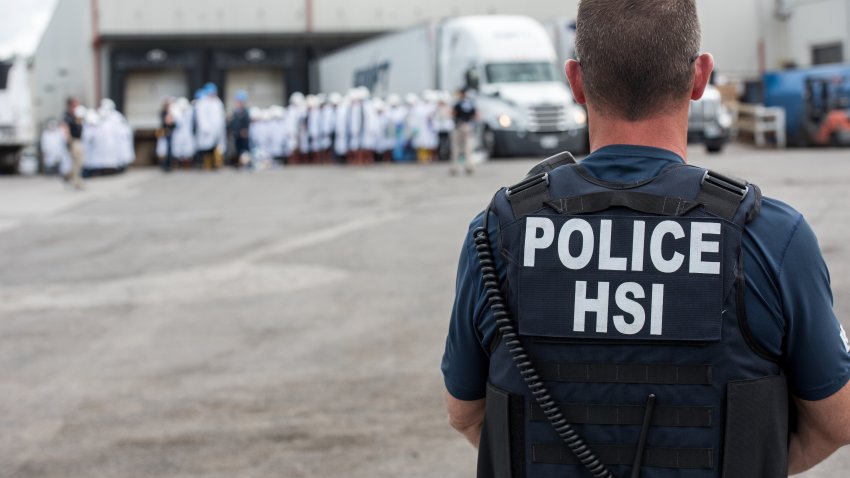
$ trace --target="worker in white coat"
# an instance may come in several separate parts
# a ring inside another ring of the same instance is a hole
[[[297,164],[301,162],[302,158],[301,152],[303,149],[301,143],[306,103],[306,99],[303,94],[299,92],[295,92],[290,96],[289,107],[287,107],[284,131],[287,139],[286,153],[288,157],[287,164]]]
[[[334,137],[334,152],[338,162],[343,162],[347,160],[348,150],[348,119],[350,108],[350,102],[348,98],[343,98],[336,110],[336,117]]]
[[[331,93],[322,107],[322,114],[321,127],[322,131],[320,160],[323,164],[327,164],[333,162],[333,150],[335,137],[337,116],[338,107],[342,99],[340,93]]]
[[[223,156],[226,148],[227,132],[226,111],[223,103],[218,96],[218,89],[214,84],[208,83],[203,89],[201,97],[195,103],[195,122],[196,144],[204,169],[217,169],[223,165]]]
[[[45,171],[53,174],[57,173],[64,176],[70,172],[71,160],[70,154],[68,150],[65,134],[58,121],[50,118],[47,122],[40,139],[40,144]]]
[[[187,98],[181,97],[176,100],[171,106],[171,114],[175,123],[175,128],[172,134],[172,154],[179,163],[187,163],[191,161],[196,151],[192,129],[192,119],[193,121],[192,107]]]

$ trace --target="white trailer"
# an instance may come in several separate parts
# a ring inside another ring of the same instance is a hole
[[[494,16],[461,17],[432,22],[410,29],[385,35],[347,48],[318,60],[319,83],[322,92],[344,91],[356,86],[366,86],[375,95],[418,93],[426,89],[456,91],[466,87],[474,90],[480,120],[481,142],[492,156],[505,155],[551,154],[565,150],[581,154],[587,150],[586,114],[583,108],[575,103],[562,77],[563,72],[551,42],[541,24],[526,16]]]
[[[34,134],[31,98],[29,84],[29,74],[27,62],[23,57],[17,57],[9,61],[0,62],[0,172],[16,172],[22,151],[27,147],[34,144]]]

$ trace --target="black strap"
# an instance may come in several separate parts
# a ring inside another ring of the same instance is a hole
[[[747,183],[741,180],[727,176],[711,171],[706,171],[702,181],[700,193],[697,197],[697,201],[703,205],[707,211],[729,221],[733,220],[741,203],[748,193],[748,187]]]
[[[594,405],[571,403],[558,403],[559,407],[567,421],[574,424],[609,425],[641,425],[644,417],[645,405]],[[712,426],[712,407],[662,406],[656,406],[650,424],[654,427],[692,427],[707,428]],[[541,408],[532,403],[531,420],[541,422],[547,420]]]
[[[711,365],[676,365],[654,364],[612,364],[598,363],[592,364],[566,363],[555,363],[547,362],[538,365],[538,373],[543,380],[561,382],[594,383],[660,384],[671,385],[711,385]]]
[[[550,199],[549,190],[549,182],[548,173],[544,172],[533,176],[530,176],[521,182],[511,187],[506,190],[506,196],[510,203],[515,218],[518,219],[537,211]]]
[[[642,213],[667,216],[681,216],[699,206],[699,203],[686,201],[680,198],[659,196],[643,193],[624,191],[608,191],[550,201],[546,204],[560,213],[572,215],[594,213],[606,210],[612,207],[625,207]]]
[[[568,152],[562,152],[539,163],[531,170],[523,181],[507,189],[506,195],[511,205],[515,218],[519,219],[540,209],[550,198],[548,189],[549,185],[548,173],[561,166],[576,164],[574,157]]]
[[[643,467],[669,468],[674,469],[714,469],[713,449],[699,448],[647,448],[643,460]],[[567,447],[557,444],[537,444],[532,446],[532,459],[534,463],[571,465],[580,464],[574,455]],[[599,459],[606,465],[633,465],[635,456],[635,446],[593,445],[588,446],[595,451]]]

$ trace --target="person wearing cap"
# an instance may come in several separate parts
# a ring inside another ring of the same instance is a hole
[[[548,159],[483,203],[490,205],[472,221],[460,256],[454,305],[442,363],[449,423],[478,448],[478,477],[776,478],[807,471],[850,442],[850,343],[834,311],[829,272],[815,234],[803,215],[787,204],[763,195],[756,184],[688,164],[688,112],[691,101],[702,98],[715,63],[712,54],[702,52],[696,0],[580,1],[576,23],[576,58],[566,62],[566,74],[577,103],[587,105],[591,154],[579,164],[567,152]]]
[[[228,124],[228,130],[234,146],[234,152],[230,160],[231,165],[235,167],[239,167],[242,155],[250,152],[250,137],[249,132],[251,124],[247,102],[248,102],[248,95],[246,91],[240,90],[234,95],[235,103]]]

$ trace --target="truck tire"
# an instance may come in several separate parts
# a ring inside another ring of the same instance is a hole
[[[706,140],[705,144],[707,152],[710,154],[717,154],[721,153],[724,147],[725,141],[721,138],[717,138],[719,139]]]
[[[492,129],[485,125],[482,129],[481,138],[480,144],[483,151],[484,151],[488,158],[494,158],[499,157],[500,153],[496,141],[495,134]]]

